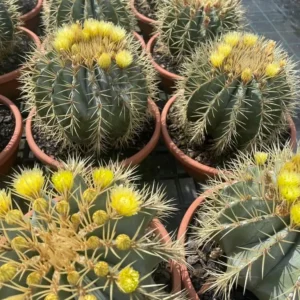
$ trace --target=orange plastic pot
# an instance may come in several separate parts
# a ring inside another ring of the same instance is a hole
[[[180,163],[183,166],[187,173],[198,181],[202,182],[207,180],[210,177],[214,177],[218,175],[220,171],[216,169],[201,163],[191,158],[178,148],[176,144],[172,140],[168,131],[167,121],[167,117],[170,109],[172,105],[176,99],[176,95],[169,99],[164,108],[161,115],[161,119],[162,133],[163,139],[168,149],[171,153]],[[296,138],[297,133],[296,132],[296,128],[292,118],[289,117],[290,135],[290,144],[293,149],[295,148],[297,143]]]
[[[0,93],[13,101],[17,99],[20,95],[20,91],[19,89],[20,85],[19,78],[23,67],[21,67],[17,69],[6,74],[0,76]],[[41,45],[39,38],[33,33],[33,32],[26,28],[22,27],[19,28],[28,35],[34,42],[39,49]],[[26,54],[25,52],[24,55]]]
[[[36,5],[32,10],[25,14],[21,16],[21,20],[23,23],[22,25],[32,31],[34,31],[38,28],[40,19],[40,13],[42,9],[43,4],[43,0],[38,0]]]
[[[0,152],[0,176],[5,175],[7,174],[14,163],[16,159],[19,145],[22,134],[22,128],[23,130],[22,121],[22,117],[20,112],[16,105],[11,101],[7,98],[1,95],[0,96],[0,103],[8,107],[11,111],[15,119],[15,128],[12,136],[9,142],[5,148]]]
[[[170,72],[165,69],[158,64],[154,59],[152,55],[153,49],[159,35],[158,33],[151,38],[147,44],[147,48],[146,48],[151,60],[151,62],[156,71],[159,73],[161,81],[161,85],[162,89],[168,93],[172,93],[174,90],[176,81],[180,79],[182,79],[182,77],[176,74]]]

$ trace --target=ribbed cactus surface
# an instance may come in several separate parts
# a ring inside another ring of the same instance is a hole
[[[243,149],[258,143],[262,144],[274,141],[280,134],[288,129],[288,123],[287,118],[294,113],[298,92],[296,88],[299,76],[294,70],[294,64],[282,48],[273,41],[248,33],[231,32],[206,47],[200,47],[184,67],[184,79],[178,83],[179,96],[175,103],[176,111],[175,121],[179,120],[180,126],[185,129],[186,134],[190,139],[192,144],[201,144],[204,140],[209,139],[211,144],[211,150],[220,155],[233,149]]]
[[[154,283],[151,275],[158,263],[172,259],[183,261],[182,246],[177,242],[164,243],[162,236],[148,226],[154,218],[168,216],[174,209],[170,202],[165,200],[162,189],[154,187],[145,187],[139,191],[133,181],[136,177],[131,169],[125,169],[115,164],[93,169],[85,162],[71,160],[49,178],[43,175],[42,169],[36,168],[23,170],[14,176],[13,189],[9,191],[0,190],[0,209],[1,229],[4,234],[0,247],[0,287],[1,299],[24,299],[65,300],[69,299],[92,300],[174,299],[184,299],[181,293],[170,295],[163,291],[163,287]],[[34,210],[32,216],[24,216],[19,209],[13,209],[11,193],[16,193],[22,198],[29,201],[29,208]]]
[[[243,14],[243,10],[239,0],[179,0],[168,0],[160,2],[157,11],[157,16],[158,22],[156,31],[160,34],[159,39],[162,44],[166,46],[172,56],[177,57],[181,59],[185,56],[190,55],[195,48],[201,44],[215,38],[221,34],[233,30],[237,30],[241,25]]]
[[[66,144],[82,147],[99,153],[112,145],[126,143],[136,136],[142,128],[147,118],[148,98],[152,93],[154,87],[153,80],[153,73],[148,60],[144,52],[139,53],[139,43],[132,34],[126,34],[125,29],[108,22],[87,19],[82,27],[79,23],[63,27],[57,31],[51,44],[49,51],[35,54],[24,76],[24,90],[30,106],[35,107],[37,114],[37,122],[47,134],[61,140]]]
[[[300,239],[300,154],[294,155],[290,149],[286,148],[282,151],[275,148],[268,153],[261,152],[255,153],[255,160],[250,156],[245,156],[232,163],[232,176],[225,176],[226,183],[217,180],[208,187],[214,189],[213,193],[201,208],[199,212],[199,226],[195,233],[200,245],[212,240],[219,244],[223,251],[225,272],[211,271],[211,287],[224,295],[226,299],[230,299],[230,291],[238,284],[254,293],[258,299],[263,300],[277,299],[281,300],[292,299],[299,299],[300,293],[299,277],[300,273],[300,259],[299,255]]]
[[[102,20],[111,22],[116,25],[122,26],[128,31],[134,30],[135,21],[129,6],[129,1],[121,0],[46,0],[46,10],[44,16],[45,26],[51,31],[67,23],[79,21],[82,22],[87,19],[92,18],[98,20]]]

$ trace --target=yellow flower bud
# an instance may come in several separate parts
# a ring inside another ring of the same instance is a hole
[[[132,242],[129,236],[124,234],[119,234],[121,235],[118,235],[115,242],[116,242],[116,245],[117,249],[122,250],[127,250],[131,248],[131,244]]]
[[[237,45],[240,40],[241,36],[241,34],[237,32],[231,32],[233,33],[229,33],[224,36],[224,41],[228,44],[233,47]]]
[[[280,71],[280,65],[279,65],[275,63],[270,63],[272,64],[267,65],[265,73],[266,75],[267,76],[271,78],[275,77]]]
[[[213,53],[210,57],[210,60],[213,66],[217,68],[221,66],[222,65],[225,58],[225,56],[224,55],[217,52]]]
[[[85,202],[90,203],[95,200],[96,196],[97,198],[97,193],[95,189],[91,188],[89,188],[85,190],[82,196],[83,196],[84,203]]]
[[[114,174],[111,170],[104,168],[98,168],[93,171],[93,177],[94,185],[103,189],[109,186],[113,182],[114,178]]]
[[[280,189],[280,194],[283,199],[290,203],[292,203],[299,199],[300,197],[300,187],[296,186],[293,186],[289,187],[285,186]]]
[[[35,200],[34,199],[33,206],[34,211],[41,213],[43,213],[47,211],[48,207],[48,203],[45,199],[41,198],[39,198]]]
[[[37,285],[41,282],[42,278],[42,276],[37,272],[33,272],[31,273],[27,276],[26,283],[28,286]]]
[[[218,48],[218,53],[224,56],[225,58],[229,56],[232,50],[232,46],[231,46],[227,44],[223,43],[219,45]]]
[[[131,65],[131,64],[133,60],[132,54],[129,51],[125,50],[121,50],[116,54],[115,58],[117,65],[121,68],[125,68]]]
[[[28,248],[29,247],[29,243],[24,237],[18,236],[12,239],[14,240],[11,241],[11,245],[14,250],[21,251]]]
[[[252,80],[252,72],[250,68],[246,68],[242,73],[241,78],[242,79],[244,83],[246,83]]]
[[[8,282],[8,281],[12,280],[17,273],[17,267],[11,263],[5,263],[7,264],[3,264],[0,268],[0,283]]]
[[[117,42],[122,41],[125,37],[126,36],[126,32],[124,28],[118,26],[114,26],[114,29],[112,31],[110,36],[111,36],[112,41]]]
[[[76,213],[72,215],[71,218],[71,222],[74,224],[79,224],[80,222],[80,214],[78,213]]]
[[[257,165],[264,165],[268,158],[268,153],[262,152],[256,152],[254,155],[255,161]]]
[[[84,298],[84,300],[97,300],[97,298],[93,295],[85,295]]]
[[[111,55],[107,53],[102,53],[99,57],[97,61],[98,65],[103,69],[108,69],[110,67],[112,59],[111,61]]]
[[[105,261],[101,261],[97,263],[94,267],[94,271],[97,276],[102,277],[106,277],[108,275],[109,271],[109,267],[108,263],[104,262]]]
[[[80,276],[79,272],[76,271],[72,271],[67,274],[67,278],[68,282],[72,285],[77,285],[78,282],[80,278]]]
[[[243,41],[245,45],[250,47],[255,45],[257,43],[258,37],[257,35],[253,34],[245,34],[243,38]]]
[[[100,226],[106,223],[106,222],[109,218],[109,217],[106,211],[103,210],[99,210],[95,212],[92,217],[93,222],[99,226]]]
[[[57,202],[56,206],[56,210],[59,214],[63,215],[67,215],[69,212],[70,206],[68,202],[64,200]]]
[[[288,187],[295,187],[300,186],[300,174],[293,172],[283,171],[279,173],[277,179],[277,183],[279,188]]]
[[[6,190],[0,190],[0,217],[6,216],[5,215],[11,208],[11,199],[10,195],[9,195],[4,191]]]
[[[12,225],[16,224],[23,219],[23,215],[21,211],[17,210],[11,210],[6,214],[5,218],[5,222],[10,225]]]
[[[99,238],[95,236],[91,236],[91,238],[90,236],[86,242],[87,247],[90,249],[96,249],[101,245],[100,240]]]
[[[135,271],[134,269],[130,267],[126,267],[120,271],[118,275],[117,284],[120,290],[125,293],[128,294],[132,293],[138,288],[139,284],[140,276],[139,272]]]
[[[62,193],[70,191],[72,189],[74,181],[74,177],[72,172],[70,171],[65,170],[61,170],[57,172],[55,172],[52,176],[52,182],[57,192]]]
[[[58,296],[56,294],[52,293],[48,294],[44,299],[45,300],[59,300]]]

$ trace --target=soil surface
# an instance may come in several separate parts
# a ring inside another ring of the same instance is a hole
[[[155,4],[155,1],[151,0],[136,0],[135,3],[136,8],[138,12],[139,12],[146,17],[147,17],[153,20],[156,20],[156,13],[154,8]]]
[[[187,237],[187,244],[186,249],[192,254],[186,257],[187,262],[194,268],[188,271],[193,285],[196,291],[200,291],[203,286],[209,278],[209,270],[219,271],[223,272],[227,269],[221,264],[225,261],[222,255],[222,250],[213,242],[209,243],[204,247],[199,247],[195,241],[195,238],[192,234],[192,230],[188,228]],[[237,288],[232,290],[231,295],[229,300],[260,300],[254,296],[251,292],[246,290],[245,295],[243,292],[243,288],[239,286]],[[225,300],[221,295],[215,295],[215,290],[209,290],[202,294],[199,294],[201,300]],[[198,226],[194,218],[192,222],[193,226]]]
[[[168,293],[171,293],[172,289],[172,275],[169,266],[169,264],[165,262],[161,262],[155,271],[152,276],[156,284],[159,284],[165,286],[164,291]]]
[[[22,33],[17,36],[17,39],[15,45],[12,50],[6,54],[2,60],[0,57],[0,75],[3,75],[15,70],[19,68],[24,63],[26,59],[25,56],[31,51],[33,43],[34,43],[27,34],[23,33]]]
[[[138,138],[128,144],[127,148],[121,149],[113,149],[107,150],[107,154],[101,154],[100,159],[102,161],[116,160],[118,158],[120,161],[132,156],[142,149],[149,141],[153,134],[155,126],[155,121],[152,117],[145,125],[143,130],[140,134]],[[71,156],[75,156],[76,152],[72,149],[62,148],[62,143],[54,140],[47,136],[34,126],[33,125],[32,132],[33,136],[36,143],[47,155],[57,160],[61,159],[64,160]],[[85,152],[79,152],[80,158],[85,158],[90,157],[90,153]],[[97,160],[96,156],[94,160]]]
[[[33,9],[34,9],[37,4],[37,0],[18,0],[17,3],[19,8],[19,13],[20,11],[21,15],[23,15],[27,13]]]
[[[179,62],[174,61],[171,56],[165,54],[163,50],[162,51],[162,46],[157,43],[154,46],[152,54],[153,58],[158,65],[159,65],[166,70],[170,72],[175,74],[179,74],[180,64],[177,63]]]
[[[15,126],[15,120],[12,113],[9,108],[4,105],[0,104],[0,153],[6,147],[10,140],[14,132]]]

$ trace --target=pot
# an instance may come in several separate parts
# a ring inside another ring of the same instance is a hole
[[[208,178],[217,176],[220,172],[218,169],[202,164],[191,158],[178,148],[171,138],[168,131],[167,120],[167,116],[170,108],[176,99],[176,95],[169,99],[164,108],[162,112],[161,117],[162,135],[165,143],[168,149],[171,153],[180,163],[184,168],[189,175],[194,178],[198,181],[202,182],[207,180]],[[292,118],[289,117],[290,135],[290,144],[293,149],[295,148],[297,143],[296,136],[296,128]]]
[[[160,120],[160,114],[158,108],[154,102],[150,99],[148,99],[148,105],[150,110],[152,114],[155,119],[155,128],[153,134],[151,138],[144,148],[142,149],[134,155],[121,162],[125,166],[133,165],[132,166],[140,164],[153,150],[156,146],[159,140],[161,127]],[[60,166],[60,162],[54,158],[49,156],[42,151],[36,143],[33,137],[32,130],[32,119],[35,114],[35,110],[32,109],[27,119],[25,128],[26,136],[27,141],[31,150],[38,159],[45,164],[48,165],[54,169],[56,169]]]
[[[145,40],[149,40],[150,36],[151,37],[154,30],[155,25],[157,22],[157,21],[147,17],[142,14],[136,9],[135,4],[135,0],[131,0],[130,3],[131,8],[138,22],[138,25],[140,29]]]
[[[0,75],[0,93],[13,101],[17,99],[20,95],[20,91],[19,89],[20,85],[19,78],[23,67],[21,67],[4,75]],[[34,42],[39,49],[41,45],[39,38],[33,33],[33,32],[26,28],[22,27],[19,28],[28,35]]]
[[[22,25],[32,31],[34,31],[38,28],[40,20],[40,13],[42,9],[43,4],[43,0],[38,0],[36,5],[32,10],[25,14],[20,17],[22,18],[20,18],[23,23]]]
[[[148,52],[153,66],[160,76],[161,82],[160,84],[162,89],[166,92],[170,94],[174,91],[176,82],[177,80],[182,79],[182,77],[174,73],[172,73],[168,71],[159,65],[154,59],[152,55],[153,49],[159,35],[157,32],[148,42],[147,45],[147,52]]]
[[[16,159],[18,151],[19,144],[22,134],[22,128],[23,130],[22,121],[22,117],[20,112],[16,105],[11,101],[7,98],[1,95],[0,96],[0,103],[3,104],[9,108],[13,114],[13,115],[15,119],[15,128],[12,136],[9,142],[5,148],[0,152],[0,176],[5,175],[6,175],[14,163]]]

